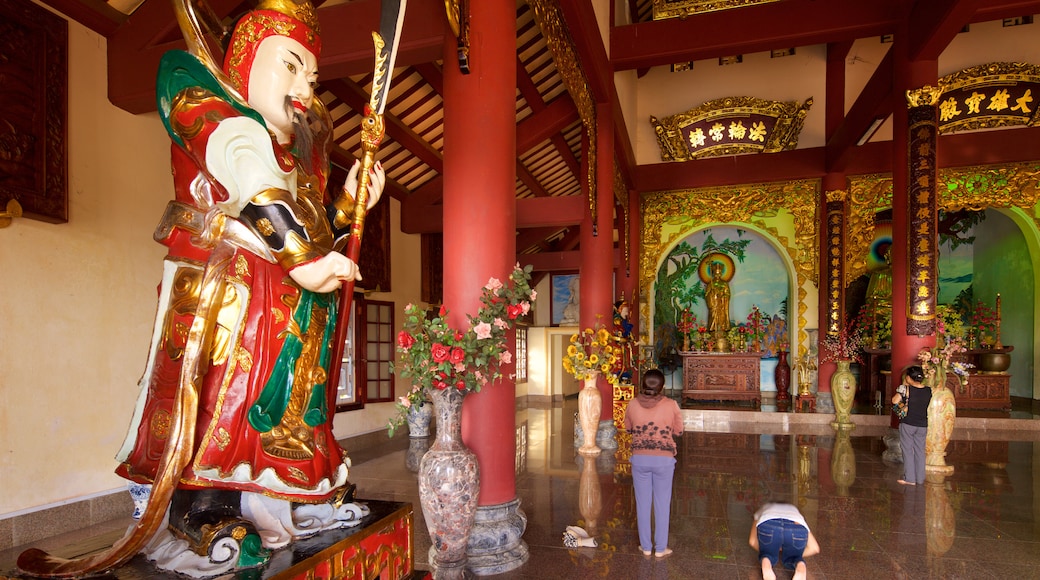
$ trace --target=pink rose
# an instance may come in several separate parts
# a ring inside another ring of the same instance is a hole
[[[532,301],[536,300],[537,294],[537,292],[536,291],[532,289],[530,293],[530,300]]]
[[[414,337],[407,332],[403,330],[398,333],[397,339],[397,343],[399,347],[403,349],[407,349],[411,347],[415,342]]]
[[[522,314],[525,315],[529,312],[531,304],[526,301],[524,301],[520,303]]]
[[[437,363],[442,363],[448,360],[450,353],[450,348],[439,343],[434,343],[431,348],[431,355],[433,360]]]
[[[499,359],[502,364],[510,364],[512,361],[512,356],[510,351],[506,350],[499,354]]]
[[[502,288],[503,286],[502,282],[499,279],[492,277],[485,286],[485,289],[495,291]]]
[[[490,324],[486,322],[480,322],[474,327],[474,331],[478,339],[487,339],[491,337],[492,330]]]

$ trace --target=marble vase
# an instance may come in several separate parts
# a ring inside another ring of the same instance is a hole
[[[583,387],[579,393],[578,402],[578,413],[579,421],[583,434],[583,442],[578,451],[581,455],[590,456],[600,455],[601,450],[596,444],[596,438],[602,402],[602,398],[597,385],[599,373],[592,373],[584,379]]]
[[[436,423],[436,437],[430,448],[421,460],[418,477],[420,502],[431,540],[430,560],[435,569],[447,571],[464,569],[467,561],[467,547],[471,530],[475,520],[479,496],[479,466],[475,455],[463,444],[461,434],[461,412],[465,393],[453,388],[431,391]]]
[[[932,397],[927,410],[928,418],[928,426],[925,445],[926,467],[926,472],[948,475],[954,473],[954,467],[946,464],[945,459],[946,449],[953,431],[956,415],[956,404],[953,392],[945,386],[945,376],[943,382],[938,386],[932,388]]]
[[[832,376],[830,383],[832,396],[835,409],[835,421],[830,424],[835,428],[849,429],[855,427],[851,421],[850,416],[856,390],[855,376],[850,369],[851,361],[847,360],[836,360],[837,369]]]
[[[433,415],[433,405],[427,402],[422,402],[417,404],[413,404],[408,410],[406,417],[410,438],[424,438],[430,436],[430,427]]]

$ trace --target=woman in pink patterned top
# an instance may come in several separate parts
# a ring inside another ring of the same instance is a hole
[[[675,438],[683,434],[683,422],[679,407],[675,400],[663,396],[665,376],[659,369],[650,369],[644,373],[639,394],[628,404],[625,419],[625,427],[632,437],[632,451],[631,464],[636,503],[640,549],[645,556],[649,556],[656,546],[656,557],[662,558],[672,553],[668,546],[669,517],[676,450]],[[652,505],[656,529],[651,542],[651,507]]]

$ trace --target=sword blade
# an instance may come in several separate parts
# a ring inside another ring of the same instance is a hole
[[[370,104],[371,109],[379,114],[383,114],[387,102],[403,26],[407,0],[382,0],[381,7],[380,28],[378,34],[381,40],[376,40],[376,61]]]

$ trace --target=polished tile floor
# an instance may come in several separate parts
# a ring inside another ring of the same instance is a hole
[[[746,545],[754,511],[768,499],[798,504],[823,548],[821,554],[808,560],[808,578],[845,579],[875,578],[998,579],[1040,578],[1040,476],[1040,429],[1029,411],[1012,428],[988,429],[976,419],[970,429],[957,428],[946,459],[955,469],[951,476],[932,476],[926,486],[900,486],[901,465],[883,461],[887,424],[860,425],[847,436],[838,436],[826,423],[783,422],[758,420],[764,415],[747,413],[748,422],[729,420],[727,432],[692,431],[688,429],[680,443],[671,511],[670,558],[645,558],[638,550],[633,492],[624,449],[586,463],[574,452],[573,420],[576,402],[569,400],[548,409],[519,409],[516,422],[526,444],[519,454],[516,488],[529,522],[524,537],[530,551],[530,561],[514,571],[488,578],[623,578],[627,579],[762,578],[755,553]],[[416,566],[427,569],[429,540],[418,502],[414,465],[427,441],[413,439],[408,450],[401,441],[387,443],[387,449],[356,453],[351,477],[364,497],[414,502],[416,512]],[[600,543],[598,548],[567,549],[561,539],[567,525],[578,525],[594,532]],[[776,567],[777,578],[790,578],[792,573]]]
[[[633,493],[623,439],[620,450],[586,462],[574,452],[575,399],[546,407],[517,410],[518,442],[516,490],[529,521],[524,538],[531,554],[528,562],[516,570],[486,579],[618,579],[762,578],[755,553],[746,545],[754,511],[767,500],[787,501],[799,505],[823,548],[821,554],[808,560],[808,577],[815,579],[1017,579],[1040,578],[1040,422],[1029,408],[982,421],[962,413],[946,459],[956,470],[948,477],[933,476],[925,486],[907,487],[897,484],[902,465],[884,462],[887,419],[862,408],[857,427],[847,436],[837,436],[820,414],[756,413],[736,409],[684,410],[687,429],[680,443],[671,510],[670,558],[646,558],[638,551]],[[365,449],[348,449],[354,462],[349,478],[358,485],[359,498],[413,502],[415,512],[415,556],[417,568],[429,569],[429,538],[419,505],[415,469],[430,440],[399,437]],[[573,525],[585,527],[600,540],[597,548],[567,549],[562,542],[564,529]],[[83,532],[45,541],[44,549],[73,541],[84,542]],[[117,521],[108,526],[108,536],[118,538],[127,522]],[[0,562],[10,564],[21,548],[0,553]],[[777,578],[791,579],[791,572],[776,568]]]

